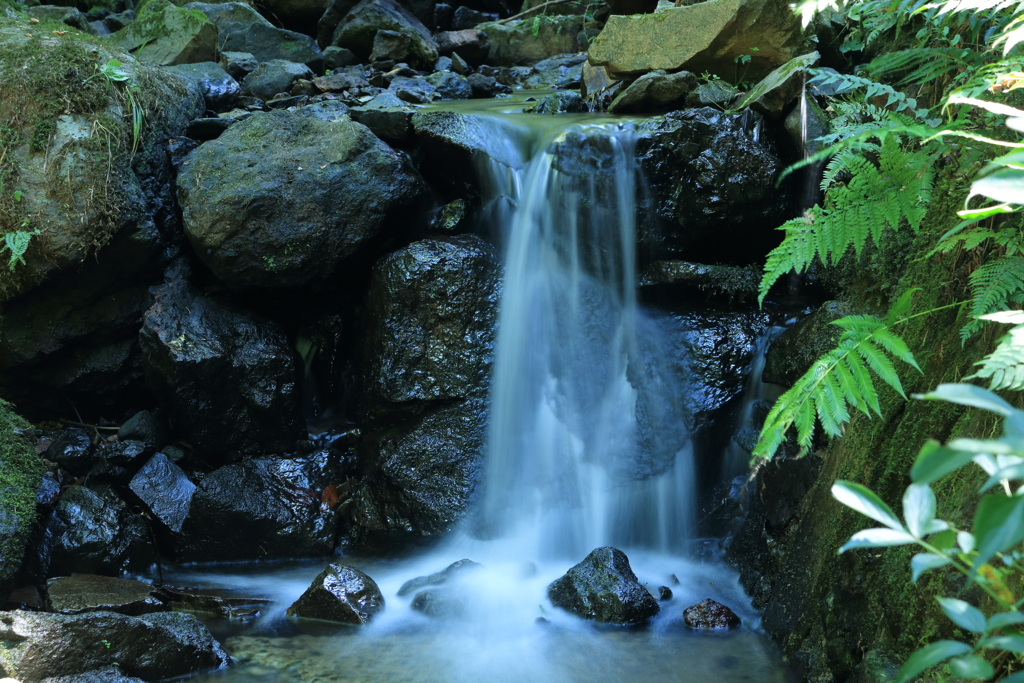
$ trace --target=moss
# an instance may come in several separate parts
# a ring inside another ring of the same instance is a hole
[[[11,578],[18,569],[24,549],[36,517],[36,491],[41,482],[44,469],[43,463],[36,453],[32,439],[22,434],[32,426],[15,413],[11,405],[0,399],[0,519],[5,527],[0,539],[0,581]]]

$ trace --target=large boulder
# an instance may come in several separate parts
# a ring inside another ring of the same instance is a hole
[[[300,113],[258,113],[228,129],[215,144],[202,145],[190,156],[177,181],[187,234],[200,259],[225,283],[238,290],[295,288],[323,283],[365,258],[368,247],[381,245],[393,230],[425,196],[425,186],[400,157],[365,127],[343,116],[331,121]]]
[[[618,94],[608,108],[609,113],[659,113],[682,108],[691,92],[697,88],[699,82],[695,75],[686,71],[670,74],[660,70],[642,76]]]
[[[790,213],[790,195],[785,186],[778,188],[776,184],[784,167],[767,135],[755,135],[756,121],[743,114],[729,114],[710,108],[673,112],[641,124],[636,154],[648,182],[649,194],[641,199],[641,210],[662,220],[639,221],[637,233],[637,249],[641,259],[648,260],[677,256],[685,252],[688,259],[712,261],[733,261],[754,260],[777,244],[775,229]],[[728,255],[721,253],[722,244],[730,244]]]
[[[0,647],[5,654],[0,660],[0,671],[25,683],[38,683],[50,677],[68,676],[115,668],[122,674],[152,680],[189,675],[226,666],[230,659],[203,624],[193,615],[182,613],[157,613],[136,617],[108,612],[68,615],[16,611],[0,613]]]
[[[29,432],[33,428],[30,424],[14,412],[12,406],[0,399],[0,596],[6,595],[10,581],[21,566],[27,543],[36,521],[36,491],[42,483],[44,469],[42,460],[36,453],[34,441]]]
[[[322,73],[324,64],[321,51],[314,39],[301,33],[278,28],[257,22],[245,24],[235,23],[222,25],[220,40],[220,50],[250,53],[262,62],[278,59],[304,64],[315,72]]]
[[[188,515],[175,537],[178,561],[230,561],[320,556],[329,555],[334,548],[339,512],[338,489],[344,480],[341,457],[336,451],[322,450],[296,459],[258,458],[221,468],[201,478],[191,499]]]
[[[579,51],[577,36],[583,29],[585,19],[580,16],[554,16],[541,15],[506,23],[491,22],[479,25],[476,29],[483,32],[488,36],[487,64],[503,66],[531,65],[554,56]]]
[[[583,618],[603,623],[628,624],[637,624],[645,622],[657,614],[660,609],[658,602],[637,579],[630,566],[627,556],[620,550],[610,547],[602,547],[594,550],[581,562],[548,586],[548,597],[554,605]]]
[[[660,10],[653,16],[610,16],[602,33],[590,45],[589,60],[592,65],[607,67],[613,75],[634,76],[660,69],[674,71],[682,68],[695,73],[709,72],[727,80],[761,78],[799,54],[804,45],[798,17],[784,0],[709,0],[691,5]],[[741,74],[736,59],[748,57]]]
[[[202,452],[219,455],[272,453],[286,451],[305,435],[295,357],[284,331],[276,325],[205,296],[183,280],[174,280],[154,290],[155,303],[144,315],[140,340],[144,353],[147,383],[170,414],[176,430]]]
[[[42,539],[38,545],[38,570],[46,577],[64,576],[74,573],[102,574],[115,576],[127,570],[146,570],[157,557],[151,543],[151,534],[142,518],[131,512],[127,505],[108,488],[92,489],[74,484],[65,490],[47,521]]]
[[[208,19],[216,25],[219,33],[221,29],[235,23],[245,24],[259,23],[269,27],[274,25],[257,12],[252,6],[242,2],[209,3],[203,2],[190,2],[182,7],[187,10],[196,10],[206,15]]]
[[[201,11],[184,9],[167,0],[151,0],[140,9],[136,21],[111,36],[110,42],[121,49],[131,52],[141,61],[164,66],[200,62],[216,61],[218,33],[217,28]]]
[[[137,581],[106,576],[87,574],[73,574],[69,577],[62,577],[50,581],[47,586],[47,596],[51,610],[61,614],[78,614],[103,611],[135,616],[166,610],[167,604],[155,595],[155,586]]]
[[[417,17],[404,7],[393,0],[362,0],[340,19],[333,31],[330,44],[349,49],[362,59],[368,58],[373,50],[374,40],[378,31],[387,30],[406,34],[410,36],[409,54],[413,64],[428,67],[433,65],[438,57],[438,48],[429,31]]]
[[[289,92],[293,84],[300,79],[308,80],[314,78],[314,73],[308,66],[287,60],[275,59],[260,64],[247,74],[244,78],[242,84],[243,89],[249,94],[262,99],[269,100],[275,95],[282,92]]]
[[[331,564],[314,579],[311,585],[289,608],[287,613],[291,616],[324,620],[357,625],[368,623],[385,605],[384,597],[373,579],[361,571],[350,566],[341,564]]]

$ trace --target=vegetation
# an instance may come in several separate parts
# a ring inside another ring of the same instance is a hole
[[[36,454],[33,442],[25,433],[32,428],[29,423],[15,413],[9,404],[0,399],[0,510],[12,515],[11,519],[1,519],[5,533],[0,536],[0,581],[10,578],[18,568],[36,516],[36,490],[39,486],[44,469],[42,459]]]

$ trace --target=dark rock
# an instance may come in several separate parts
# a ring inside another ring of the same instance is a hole
[[[202,142],[216,139],[231,126],[244,119],[229,117],[212,117],[210,118],[200,118],[195,120],[191,123],[186,131],[189,138]]]
[[[659,589],[659,599],[662,601],[669,601],[673,599],[673,592],[669,587],[665,586],[661,586]]]
[[[624,15],[643,14],[654,12],[658,4],[658,0],[605,0],[612,14]]]
[[[379,61],[390,60],[397,62],[405,60],[411,52],[412,35],[408,33],[388,30],[378,30],[374,37],[373,48],[369,57],[370,61],[375,63]]]
[[[217,26],[219,31],[230,29],[238,25],[260,24],[269,27],[274,26],[271,22],[263,17],[254,7],[243,2],[208,3],[204,2],[190,2],[184,5],[183,9],[201,11],[212,22]]]
[[[491,155],[497,161],[515,168],[521,167],[525,161],[513,151],[490,144],[490,139],[508,133],[498,122],[482,117],[469,116],[450,111],[423,111],[414,114],[412,120],[414,131],[424,162],[421,166],[432,182],[455,196],[463,196],[467,187],[477,187],[480,181],[476,171],[478,158]]]
[[[785,117],[783,126],[795,155],[801,158],[814,154],[825,147],[817,138],[829,134],[830,128],[828,117],[817,103],[813,97],[805,97],[801,103],[797,106]]]
[[[588,105],[583,101],[578,92],[574,91],[564,91],[549,94],[541,98],[537,104],[523,109],[524,113],[551,114],[574,113],[583,113],[589,111]]]
[[[87,574],[73,574],[69,577],[57,578],[48,582],[47,594],[51,610],[61,614],[81,614],[91,612],[115,612],[126,615],[134,616],[167,610],[166,604],[156,596],[154,586],[142,582],[112,577]]]
[[[454,52],[453,52],[450,58],[451,66],[450,70],[457,74],[464,76],[467,76],[471,70],[471,68],[465,60],[461,56]]]
[[[126,504],[108,490],[101,493],[76,485],[65,490],[50,516],[38,549],[39,568],[44,577],[64,576],[74,573],[117,575],[128,569],[147,569],[155,558],[146,524],[140,517],[130,512]]]
[[[254,317],[204,296],[184,281],[172,281],[154,290],[155,303],[144,316],[140,342],[144,350],[147,382],[173,420],[176,429],[201,451],[219,454],[280,452],[288,449],[305,434],[293,352],[283,331],[274,323]]]
[[[643,623],[657,614],[660,609],[657,601],[638,581],[629,564],[628,559],[622,551],[609,547],[603,547],[594,550],[580,563],[571,568],[566,574],[548,586],[548,597],[554,605],[586,619],[591,619],[602,623],[635,624]]]
[[[428,26],[436,33],[447,31],[451,29],[454,18],[454,9],[450,4],[442,3],[435,3],[432,21]]]
[[[308,104],[310,100],[309,96],[305,95],[290,95],[287,93],[280,93],[267,103],[269,110],[289,110],[296,107],[302,107]]]
[[[472,90],[472,98],[493,98],[497,92],[510,92],[511,88],[498,83],[494,77],[486,76],[479,73],[472,73],[466,78]]]
[[[698,85],[698,79],[694,74],[684,71],[670,74],[660,70],[642,76],[618,94],[608,108],[609,113],[659,113],[681,108],[685,105],[688,96]]]
[[[158,448],[166,443],[167,437],[167,431],[162,423],[148,410],[138,412],[121,425],[118,431],[118,440],[128,440],[139,441],[151,448]]]
[[[235,290],[288,289],[322,284],[365,259],[368,249],[380,245],[425,198],[426,188],[401,157],[361,125],[344,118],[329,123],[303,110],[295,114],[277,112],[256,114],[226,131],[216,144],[199,147],[177,179],[187,235],[199,257],[217,277]]]
[[[57,474],[52,472],[44,473],[40,484],[36,491],[36,502],[39,507],[46,508],[50,508],[56,504],[61,492],[62,486]]]
[[[645,267],[639,275],[639,286],[644,287],[670,286],[674,290],[681,289],[695,293],[702,292],[709,296],[720,296],[732,302],[754,302],[758,294],[761,273],[759,268],[700,264],[683,261],[657,261]]]
[[[764,226],[781,224],[790,212],[790,197],[786,187],[775,187],[783,166],[766,136],[747,132],[749,118],[742,114],[729,114],[709,108],[673,112],[642,125],[637,147],[637,157],[647,179],[650,191],[646,206],[640,207],[663,220],[640,221],[637,232],[637,247],[640,254],[652,260],[686,252],[688,259],[699,260],[703,257],[702,248],[713,261],[723,241],[742,246],[746,251],[732,251],[730,260],[742,260],[747,255],[762,254],[774,246],[776,238]]]
[[[315,578],[312,584],[288,610],[290,616],[325,620],[358,625],[368,623],[385,605],[384,598],[375,582],[366,574],[350,566],[339,564],[332,564]]]
[[[189,513],[190,506],[196,487],[179,467],[172,462],[163,453],[157,453],[141,468],[131,480],[129,487],[149,509],[153,516],[174,532],[180,532],[183,524]]]
[[[262,63],[277,60],[284,60],[305,65],[315,72],[321,73],[324,67],[323,54],[313,38],[303,34],[259,23],[225,25],[221,30],[220,48],[225,51],[244,52],[252,54]]]
[[[804,90],[807,71],[818,63],[820,56],[818,52],[813,52],[793,58],[767,75],[751,89],[742,102],[741,107],[750,107],[772,119],[778,119],[789,106]]]
[[[84,33],[96,35],[97,31],[90,25],[89,20],[84,13],[73,7],[68,7],[48,5],[40,5],[26,8],[26,12],[30,17],[43,21],[50,21],[63,23]]]
[[[379,95],[362,107],[353,107],[350,113],[352,120],[366,126],[380,139],[392,146],[401,147],[408,145],[412,139],[412,116],[415,111],[392,93],[386,92]],[[387,98],[391,98],[398,104],[395,106],[378,106]]]
[[[727,607],[711,599],[704,599],[699,603],[684,610],[683,616],[685,624],[691,628],[700,629],[726,629],[740,626],[741,622],[740,618]]]
[[[226,561],[321,556],[329,554],[334,548],[339,508],[337,490],[343,479],[340,455],[335,451],[324,450],[296,459],[259,458],[221,468],[203,477],[193,495],[188,516],[177,535],[177,560],[182,561]]]
[[[446,31],[439,33],[435,36],[439,54],[450,55],[457,51],[467,55],[475,55],[481,51],[486,51],[488,44],[487,34],[473,29],[466,29],[457,31]]]
[[[125,51],[132,52],[134,57],[140,61],[162,66],[210,61],[216,60],[218,28],[201,13],[193,12],[177,6],[168,0],[152,0],[138,7],[138,19],[120,31],[106,38],[108,42]]]
[[[267,101],[280,92],[287,92],[297,79],[304,78],[308,79],[313,78],[313,72],[309,67],[286,60],[274,59],[261,64],[244,78],[242,85],[244,91]]]
[[[212,594],[207,592],[195,593],[182,590],[165,585],[160,588],[161,595],[168,598],[172,609],[179,611],[197,612],[211,614],[224,618],[245,620],[257,617],[265,609],[274,604],[272,600],[248,597],[235,597]]]
[[[170,71],[197,84],[202,92],[206,102],[207,109],[215,111],[221,111],[232,108],[242,94],[242,88],[234,78],[218,64],[211,62],[203,62],[165,67]]]
[[[855,312],[847,303],[839,301],[830,301],[823,304],[812,314],[791,327],[775,340],[769,348],[761,381],[790,387],[807,371],[820,356],[835,348],[843,329],[830,323]]]
[[[323,51],[324,65],[326,69],[333,70],[354,65],[357,63],[357,59],[351,50],[335,46],[328,46]]]
[[[445,100],[462,99],[469,99],[472,95],[472,88],[467,79],[459,75],[449,71],[441,71],[430,75],[425,79],[430,83],[435,86],[436,91],[441,98]]]
[[[412,609],[429,617],[441,619],[448,618],[457,618],[462,616],[465,610],[465,604],[459,595],[448,589],[436,589],[419,592],[410,603]]]
[[[439,209],[437,213],[431,220],[430,226],[432,230],[452,234],[459,232],[463,226],[463,222],[466,217],[466,202],[462,199],[456,199]]]
[[[46,469],[42,460],[38,457],[35,438],[30,434],[33,426],[13,410],[11,405],[0,399],[0,605],[12,587],[11,583],[22,565],[28,543],[36,528],[38,516],[36,503]]]
[[[457,31],[467,29],[472,29],[478,25],[487,22],[496,21],[499,17],[495,14],[478,11],[466,6],[461,6],[454,10],[452,25],[452,30]]]
[[[733,102],[740,93],[738,89],[727,82],[720,79],[713,79],[696,86],[686,97],[686,106],[692,108],[698,108],[710,105],[726,108]]]
[[[546,89],[555,88],[562,89],[579,87],[581,82],[583,67],[586,61],[586,52],[557,55],[534,64],[534,70],[524,83],[524,87],[532,89]]]
[[[325,92],[339,92],[347,90],[354,87],[361,87],[370,85],[362,68],[357,66],[346,69],[335,70],[329,75],[314,78],[313,82],[320,91]]]
[[[96,452],[97,456],[118,466],[133,469],[140,467],[145,458],[152,454],[155,449],[144,442],[132,440],[118,440],[117,442],[105,445]]]
[[[407,34],[411,36],[410,54],[416,63],[423,66],[430,66],[437,60],[438,54],[437,46],[432,38],[429,30],[413,14],[393,0],[362,0],[341,18],[334,29],[330,44],[349,49],[359,57],[368,57],[373,49],[373,42],[378,31],[389,30]]]
[[[318,44],[325,52],[331,46],[331,42],[335,29],[340,21],[360,0],[328,0],[326,9],[317,22],[317,27],[316,38]]]
[[[250,53],[244,52],[221,51],[218,63],[221,68],[233,78],[237,81],[242,81],[245,77],[259,66],[259,60]]]
[[[451,71],[452,60],[449,56],[443,56],[438,59],[433,68],[435,72],[446,71]]]
[[[350,111],[349,107],[343,103],[337,100],[324,100],[304,106],[300,112],[303,115],[316,117],[324,121],[331,122],[335,121],[342,117],[349,115]]]
[[[134,11],[130,10],[114,14],[109,14],[102,19],[104,25],[110,32],[115,32],[127,26],[136,20],[136,15]]]
[[[397,593],[398,596],[404,596],[425,587],[441,585],[457,579],[469,572],[475,572],[484,566],[469,559],[462,559],[450,565],[443,570],[427,576],[417,577],[404,582]]]
[[[104,669],[99,669],[79,674],[68,676],[49,677],[43,680],[42,683],[147,683],[140,678],[127,676],[117,669],[117,666]]]
[[[387,89],[403,101],[415,104],[426,104],[438,97],[437,88],[427,80],[413,77],[400,77],[393,78]]]
[[[192,615],[181,613],[158,613],[136,617],[108,612],[98,612],[76,615],[47,614],[17,611],[0,613],[0,642],[5,653],[5,671],[23,681],[38,681],[53,676],[71,676],[114,667],[125,675],[150,680],[187,675],[227,666],[229,658],[198,619]]]
[[[44,455],[49,460],[58,464],[63,468],[76,475],[85,475],[96,461],[95,450],[90,436],[84,429],[76,428],[69,428],[60,431],[54,436]]]

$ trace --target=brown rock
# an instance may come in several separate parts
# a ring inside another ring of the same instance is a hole
[[[741,626],[741,620],[731,609],[711,599],[704,599],[699,603],[684,610],[683,617],[687,626],[697,629],[726,629]]]

